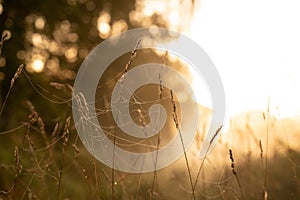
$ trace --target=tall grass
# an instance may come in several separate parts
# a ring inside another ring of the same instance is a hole
[[[66,113],[58,113],[58,117],[49,121],[45,120],[47,112],[30,101],[25,97],[19,100],[26,102],[27,117],[13,128],[0,132],[0,199],[158,199],[222,199],[226,200],[235,199],[300,199],[300,179],[298,175],[300,171],[300,159],[299,148],[282,137],[278,137],[283,130],[279,124],[288,123],[288,129],[284,131],[295,141],[299,140],[299,119],[292,119],[274,120],[270,112],[271,107],[270,102],[262,120],[257,118],[255,122],[246,121],[243,125],[230,128],[221,138],[213,151],[203,159],[199,161],[197,152],[203,141],[205,131],[197,133],[197,139],[190,149],[186,152],[180,128],[178,109],[173,92],[170,89],[169,101],[172,105],[173,124],[181,138],[182,146],[184,156],[168,167],[149,173],[130,174],[111,169],[102,164],[89,154],[79,139],[71,116],[70,98],[62,98],[58,95],[49,92],[51,86],[71,96],[72,88],[69,84],[50,82],[48,88],[43,87],[24,71],[24,66],[20,65],[11,79],[8,92],[3,101],[0,114],[6,109],[11,109],[7,103],[11,100],[16,101],[11,90],[19,90],[25,87],[33,88],[37,95],[42,98],[45,104],[49,103],[62,104],[68,109]],[[139,58],[135,49],[129,56],[131,61],[125,64],[123,75],[129,70],[134,61]],[[160,103],[164,100],[162,80],[157,88]],[[159,134],[153,146],[156,150],[160,148],[163,135]],[[18,85],[18,79],[22,77],[28,80],[29,85]],[[267,129],[259,128],[259,122],[265,122]],[[113,134],[113,144],[117,145],[118,136]],[[221,132],[219,128],[211,141]],[[161,57],[167,62],[167,53]],[[9,121],[3,114],[1,120]],[[140,113],[139,118],[143,121],[144,116]],[[240,116],[234,122],[244,117]],[[233,141],[238,141],[236,145]],[[210,125],[205,122],[206,126]]]

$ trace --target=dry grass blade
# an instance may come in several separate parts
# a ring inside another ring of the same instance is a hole
[[[150,199],[153,199],[154,193],[154,187],[157,176],[157,171],[156,167],[157,169],[158,155],[159,157],[158,151],[160,147],[161,133],[161,131],[159,131],[157,139],[156,153],[155,164],[155,171],[154,169],[152,184],[150,192]],[[162,101],[163,86],[163,82],[162,80],[160,72],[159,75],[159,83],[160,83],[159,88],[159,92],[160,104]],[[166,57],[167,53],[167,51],[165,55]],[[163,61],[165,62],[165,60]],[[165,63],[163,64],[165,65]]]
[[[122,84],[123,82],[125,77],[127,72],[128,72],[130,67],[133,62],[133,61],[137,54],[138,49],[140,45],[141,40],[139,40],[136,45],[134,49],[135,50],[132,50],[130,57],[124,68],[123,75],[122,73],[120,80]],[[115,197],[115,171],[114,167],[115,161],[114,163],[115,157],[115,152],[116,138],[116,134],[114,131],[113,136],[113,146],[114,144],[113,153],[113,166],[111,172],[111,178],[112,176],[111,185],[111,194],[112,192],[111,199],[113,200]]]
[[[173,108],[173,120],[175,124],[177,130],[180,137],[182,147],[184,154],[186,165],[189,177],[189,179],[192,191],[192,195],[194,200],[196,199],[195,194],[194,186],[193,183],[190,168],[187,156],[185,149],[185,147],[182,134],[180,128],[177,115],[177,110],[175,102],[174,95],[172,90],[170,90],[171,100],[171,101]]]
[[[10,39],[11,35],[10,31],[6,30],[5,29],[2,33],[2,34],[0,42],[0,57],[2,53],[2,47],[3,49],[4,42]]]
[[[231,161],[231,169],[233,174],[236,178],[241,194],[242,199],[245,199],[245,197],[240,181],[239,177],[236,171],[235,166],[234,160],[233,153],[231,149],[229,149],[229,157]]]
[[[50,86],[51,86],[59,90],[63,90],[66,94],[70,94],[69,95],[73,93],[73,88],[72,86],[68,84],[64,84],[55,82],[50,82]]]
[[[217,130],[213,136],[210,141],[210,145],[211,145],[221,130],[223,126],[222,124]],[[209,148],[208,147],[208,149],[209,149]]]
[[[157,141],[156,150],[155,167],[155,171],[154,169],[152,184],[150,192],[150,199],[153,199],[155,193],[154,190],[155,181],[157,180],[157,169],[158,155],[159,157],[158,151],[160,147],[161,137],[161,131],[159,131]],[[158,80],[159,78],[159,97],[160,103],[162,103],[163,87],[163,83],[162,78],[160,73],[157,75],[159,75]],[[163,57],[163,61],[162,63],[164,67],[166,66],[168,58],[168,51],[166,51]]]
[[[14,85],[16,80],[18,79],[21,74],[23,70],[24,66],[22,63],[18,68],[14,75],[14,76],[11,80],[9,89],[5,98],[2,104],[0,111],[0,117],[2,114],[5,106],[10,93]]]
[[[263,149],[261,140],[259,140],[260,156],[260,158],[263,159]]]
[[[267,129],[266,134],[266,143],[265,158],[264,175],[264,195],[263,193],[264,200],[267,200],[268,199],[267,182],[268,166],[268,148],[269,136],[270,120],[270,97],[268,98],[267,113],[267,119],[264,120],[268,120],[266,122]]]
[[[131,65],[135,57],[136,57],[139,46],[140,46],[141,40],[139,40],[136,45],[134,49],[135,50],[132,50],[130,57],[128,61],[125,66],[123,74],[122,78],[127,72],[128,72]]]
[[[194,184],[194,189],[196,188],[199,178],[201,172],[204,165],[204,163],[206,159],[208,153],[213,142],[222,129],[223,127],[223,125],[221,125],[216,131],[212,138],[211,139],[208,147],[205,153],[205,155],[202,161],[198,170],[196,178]]]
[[[11,80],[10,84],[10,88],[12,88],[15,82],[19,77],[21,74],[23,70],[24,66],[22,63],[18,68],[14,75],[14,76]]]
[[[60,198],[60,194],[61,188],[62,178],[63,168],[62,166],[59,172],[58,182],[57,191],[57,200],[61,199]]]
[[[0,132],[0,135],[4,135],[8,134],[13,133],[18,130],[22,128],[27,126],[27,123],[21,123],[20,125],[16,127],[6,131]]]
[[[67,117],[65,124],[64,131],[62,136],[63,140],[63,145],[64,147],[65,148],[69,140],[70,127],[71,117],[69,117],[71,116]],[[66,149],[62,149],[64,150]]]
[[[19,151],[17,146],[15,146],[14,156],[15,158],[15,162],[16,176],[22,171],[20,171],[21,169],[20,160],[20,156]]]
[[[114,131],[113,144],[114,145],[113,152],[113,166],[111,170],[111,190],[112,194],[111,195],[111,199],[114,200],[115,198],[115,171],[114,167],[115,163],[115,154],[116,138],[116,134]]]
[[[62,156],[62,162],[59,172],[58,178],[57,195],[57,199],[60,199],[60,195],[62,182],[63,171],[64,167],[65,153],[67,144],[69,140],[70,124],[71,118],[70,116],[66,118],[65,123],[64,130],[62,136],[63,141]]]

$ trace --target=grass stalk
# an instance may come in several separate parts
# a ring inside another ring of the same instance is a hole
[[[18,79],[21,74],[24,67],[24,66],[22,63],[18,68],[14,75],[14,76],[11,80],[9,89],[1,106],[0,113],[0,118],[2,114],[7,101],[11,91],[14,85],[16,80]]]
[[[196,189],[197,183],[199,179],[200,174],[204,165],[204,163],[207,157],[207,155],[209,151],[212,144],[212,143],[220,132],[223,126],[222,124],[216,131],[212,138],[211,139],[208,147],[205,153],[205,154],[204,158],[203,158],[197,173],[196,178],[194,184],[194,190]]]
[[[185,161],[188,173],[190,185],[191,185],[192,192],[192,196],[194,200],[196,199],[195,194],[194,186],[193,182],[190,168],[187,156],[185,149],[184,141],[183,138],[180,127],[178,120],[177,114],[177,110],[175,102],[174,95],[172,90],[170,90],[171,100],[171,101],[173,108],[173,120],[175,124],[177,131],[180,137],[182,147],[185,159]]]
[[[235,169],[235,165],[234,160],[233,153],[231,149],[229,149],[229,155],[231,162],[231,167],[233,175],[235,176],[238,184],[238,188],[239,187],[242,199],[245,200],[245,196],[241,185],[239,177]]]
[[[266,144],[265,155],[265,159],[264,176],[264,184],[263,191],[264,189],[263,194],[263,199],[266,200],[268,199],[267,184],[268,167],[268,149],[269,135],[270,119],[270,97],[268,98],[267,113],[267,123],[266,140]]]

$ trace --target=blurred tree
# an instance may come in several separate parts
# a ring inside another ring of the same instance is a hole
[[[0,22],[1,32],[8,29],[12,36],[10,40],[3,45],[2,58],[5,62],[1,69],[4,80],[1,93],[3,98],[8,90],[10,81],[19,64],[26,63],[26,72],[31,72],[35,80],[50,92],[54,92],[54,88],[49,87],[49,82],[53,81],[71,83],[75,77],[75,72],[84,58],[93,47],[109,36],[111,32],[120,32],[126,30],[129,25],[129,17],[128,13],[135,8],[135,0],[125,1],[101,1],[79,0],[48,0],[44,1],[24,0],[8,0],[1,3],[2,12],[0,16]],[[26,109],[19,109],[24,106],[24,102],[28,99],[34,102],[38,109],[47,109],[47,117],[50,122],[53,117],[62,107],[50,104],[45,104],[29,84],[25,78],[20,77],[19,84],[24,85],[22,90],[18,87],[17,91],[13,91],[13,97],[7,103],[3,116],[5,123],[2,121],[1,125],[7,126],[11,123],[20,122],[26,117]]]
[[[65,95],[49,85],[49,82],[53,82],[67,83],[71,85],[76,76],[76,72],[85,57],[91,49],[110,36],[132,28],[138,27],[163,26],[178,30],[182,29],[182,25],[187,25],[191,15],[188,9],[192,9],[195,1],[187,0],[160,1],[138,0],[128,0],[124,1],[116,0],[46,0],[42,1],[28,0],[0,0],[1,9],[0,18],[0,32],[7,31],[11,34],[11,39],[5,42],[0,60],[1,72],[0,81],[2,86],[1,95],[3,100],[8,90],[10,81],[20,63],[25,63],[25,71],[31,73],[30,76],[44,88],[46,87],[48,94]],[[39,95],[23,76],[18,80],[18,84],[23,86],[23,90],[17,89],[13,91],[13,98],[10,98],[2,115],[5,119],[0,122],[2,128],[12,127],[17,123],[27,118],[27,110],[19,107],[24,107],[26,100],[32,100],[38,111],[47,110],[46,120],[51,122],[56,118],[56,114],[64,108],[55,104],[48,103],[46,104],[41,100],[43,97]]]

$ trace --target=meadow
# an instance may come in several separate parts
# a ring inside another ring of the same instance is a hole
[[[300,117],[288,118],[282,118],[278,109],[273,107],[268,103],[265,111],[247,111],[232,118],[228,129],[216,134],[222,134],[213,151],[203,159],[199,159],[198,154],[208,127],[211,114],[211,110],[199,105],[200,115],[200,123],[194,142],[185,155],[169,166],[151,173],[138,173],[134,174],[121,172],[107,167],[93,157],[86,149],[79,138],[73,121],[71,109],[72,85],[55,82],[42,85],[20,65],[10,82],[10,86],[2,104],[1,112],[2,124],[5,124],[6,129],[1,128],[0,137],[0,199],[225,199],[300,199],[300,186],[299,169],[300,165],[299,128]],[[40,102],[37,106],[24,96],[18,99],[17,95],[18,91],[28,87],[32,89],[35,97]],[[42,107],[49,104],[59,110],[55,116],[48,116],[47,110]],[[121,71],[131,57],[130,53],[118,62]],[[14,103],[22,104],[22,110],[14,110]],[[169,99],[169,113],[174,112],[170,99],[172,97],[165,97]],[[154,91],[160,91],[160,85],[154,87]],[[169,123],[174,130],[174,118]],[[138,57],[133,65],[141,64]],[[277,109],[277,115],[269,111]],[[103,120],[107,123],[107,119],[99,117]],[[162,94],[163,98],[169,94]],[[12,121],[8,117],[17,119]],[[147,88],[148,93],[152,88]]]

